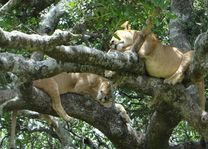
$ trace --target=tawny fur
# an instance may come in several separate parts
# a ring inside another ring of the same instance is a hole
[[[169,84],[173,84],[173,85],[182,81],[183,79],[185,70],[186,70],[191,62],[193,53],[193,51],[185,52],[187,53],[182,53],[178,48],[165,45],[162,44],[156,37],[153,33],[149,33],[146,37],[140,49],[137,50],[139,57],[144,59],[146,67],[147,73],[151,76],[153,76],[159,78],[165,78],[164,82]],[[125,30],[119,30],[114,33],[116,36],[112,37],[111,41],[110,42],[112,50],[126,51],[130,50],[134,42],[140,33],[140,31],[125,29],[129,27],[127,27],[123,29]]]
[[[55,76],[38,80],[33,81],[33,85],[47,93],[51,98],[52,100],[52,106],[59,116],[63,117],[66,121],[70,120],[70,118],[63,108],[61,103],[60,96],[60,95],[68,92],[72,92],[90,96],[94,99],[98,100],[99,102],[105,106],[111,106],[111,101],[110,103],[111,95],[111,87],[110,82],[106,79],[102,77],[95,74],[85,73],[68,73],[64,72]]]
[[[193,51],[189,51],[185,53],[184,53],[179,49],[175,47],[164,45],[160,42],[152,32],[150,32],[146,35],[144,35],[143,40],[145,41],[141,42],[141,47],[136,47],[136,52],[138,53],[139,57],[144,59],[146,70],[149,75],[155,77],[160,78],[164,78],[164,82],[169,84],[176,85],[174,84],[179,83],[183,80],[184,76],[184,73],[187,69],[190,64],[191,63],[194,52]],[[140,31],[134,30],[129,29],[129,27],[128,22],[126,22],[120,27],[125,28],[122,30],[117,30],[114,34],[116,35],[112,37],[112,38],[110,42],[111,48],[111,50],[118,50],[122,52],[129,51],[132,47],[137,38],[142,34]],[[205,110],[205,102],[204,85],[203,78],[199,80],[193,82],[197,85],[199,92],[199,104],[203,111]]]

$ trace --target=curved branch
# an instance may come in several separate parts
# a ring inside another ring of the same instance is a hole
[[[191,78],[195,79],[199,79],[206,76],[208,73],[208,58],[207,60],[208,54],[208,31],[206,32],[201,34],[196,38],[194,46],[195,52],[193,60],[193,62],[190,67],[190,70]]]
[[[61,1],[51,8],[50,9],[46,15],[45,15],[40,23],[39,32],[40,33],[48,34],[55,30],[56,26],[57,26],[59,21],[61,17],[65,12],[65,7],[64,9],[65,1],[66,0],[61,0]]]
[[[61,97],[64,108],[68,114],[72,116],[85,121],[102,131],[114,144],[116,147],[121,149],[126,148],[133,149],[137,148],[141,148],[142,144],[141,137],[140,139],[135,130],[128,124],[126,124],[113,105],[111,108],[106,108],[104,107],[94,100],[90,99],[87,97],[81,96],[77,94],[65,94],[61,96]],[[5,109],[10,110],[19,109],[19,110],[23,109],[27,109],[39,112],[40,113],[48,114],[57,116],[56,115],[55,111],[52,109],[49,97],[41,91],[33,88],[31,97],[24,97],[28,99],[21,98],[18,100],[9,102],[5,107]],[[19,92],[19,97],[22,97],[20,93]]]

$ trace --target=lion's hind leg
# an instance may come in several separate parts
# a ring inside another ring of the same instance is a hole
[[[58,115],[64,119],[64,120],[69,121],[71,120],[71,117],[69,116],[68,115],[65,111],[61,103],[60,95],[58,86],[56,82],[53,78],[47,78],[45,79],[37,80],[33,82],[33,85],[38,88],[42,90],[48,94],[51,98],[52,102],[52,106],[55,111],[56,111]]]
[[[165,78],[164,83],[175,85],[177,83],[183,82],[182,81],[184,77],[184,72],[186,71],[192,60],[193,55],[193,51],[189,51],[185,53],[184,52],[183,57],[181,63],[178,69],[173,75],[168,78]]]

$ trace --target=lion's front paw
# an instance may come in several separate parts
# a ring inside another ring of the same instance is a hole
[[[181,72],[176,72],[175,74],[170,77],[165,79],[164,82],[165,83],[172,85],[175,85],[177,83],[183,82],[182,81],[184,77],[183,73]]]
[[[109,100],[102,99],[98,101],[100,102],[99,103],[105,107],[108,108],[112,106],[112,100],[107,99]]]
[[[208,121],[208,113],[204,111],[203,111],[201,116],[201,120],[203,123],[207,123]]]
[[[127,113],[127,112],[124,107],[120,104],[116,103],[115,106],[116,109],[119,114],[119,115],[125,123],[130,123],[131,122],[130,118]]]

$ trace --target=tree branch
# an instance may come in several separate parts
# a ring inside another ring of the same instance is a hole
[[[173,107],[165,103],[163,103],[158,106],[158,104],[156,108],[156,109],[150,120],[150,125],[149,123],[145,138],[145,145],[146,149],[159,149],[164,148],[164,149],[169,147],[169,139],[172,134],[173,129],[176,127],[179,122],[180,122],[181,118],[175,109],[173,109]]]
[[[188,41],[187,35],[188,34],[184,32],[186,25],[185,27],[185,22],[186,22],[190,19],[192,11],[192,5],[190,2],[190,0],[172,0],[171,3],[171,11],[175,13],[177,15],[177,19],[171,19],[169,24],[170,32],[169,36],[170,38],[171,45],[179,48],[185,51],[192,49],[191,46],[190,41]]]
[[[0,14],[4,14],[7,13],[14,8],[16,8],[16,10],[21,10],[19,11],[28,10],[31,8],[34,8],[32,9],[33,15],[36,14],[36,15],[38,14],[44,9],[54,3],[55,5],[57,2],[57,0],[43,0],[39,1],[35,0],[26,1],[22,0],[8,0],[10,1],[4,0],[0,0],[0,3],[5,3],[1,9],[0,10]]]
[[[65,1],[66,0],[62,0],[54,6],[52,6],[46,15],[45,15],[40,23],[39,29],[39,33],[44,33],[48,34],[54,31],[61,17],[65,12],[65,7],[64,9]]]
[[[49,58],[47,60],[41,61],[36,61],[29,59],[25,59],[24,57],[9,53],[0,53],[0,67],[1,71],[8,72],[8,71],[13,73],[17,75],[18,76],[20,80],[17,81],[20,81],[15,83],[19,83],[21,84],[27,81],[53,76],[62,72],[88,72],[95,73],[100,75],[104,75],[104,69],[96,66],[86,65],[87,63],[84,65],[77,64],[73,63],[58,63],[56,60]],[[123,62],[121,59],[120,64],[116,64],[119,62],[119,57],[118,55],[118,59],[109,59],[114,62],[111,63],[117,62],[116,63],[113,68],[118,69],[118,70],[122,68],[120,65],[125,65],[126,61],[123,53],[120,53],[121,56],[123,56]],[[107,62],[103,59],[103,61],[100,61],[105,63]],[[140,70],[143,71],[141,66]],[[107,54],[103,53],[103,54],[108,56]],[[111,54],[110,57],[114,57]],[[127,73],[123,73],[124,76]]]
[[[67,43],[71,37],[78,37],[70,32],[64,31],[56,32],[50,36],[44,35],[44,36],[32,34],[30,35],[17,31],[9,32],[3,31],[1,28],[0,33],[0,42],[2,48],[24,48],[31,51],[41,50],[50,56],[58,60],[68,62],[80,62],[80,64],[96,65],[106,69],[117,70],[123,70],[136,73],[144,72],[143,66],[139,63],[136,54],[131,52],[125,53],[118,52],[116,51],[107,53],[94,49],[83,46],[56,46],[61,45]]]
[[[198,96],[197,89],[192,86],[191,86],[187,89],[181,84],[175,85],[174,88],[170,85],[163,85],[162,80],[156,79],[148,79],[145,77],[140,76],[136,78],[131,77],[124,81],[125,87],[129,87],[136,89],[141,92],[145,93],[149,95],[161,97],[160,100],[164,101],[169,104],[174,106],[173,107],[179,112],[183,118],[189,122],[200,134],[206,138],[208,135],[208,124],[204,124],[201,120],[202,110],[197,103],[198,99],[197,94]]]
[[[196,38],[194,46],[195,52],[193,60],[193,62],[190,67],[190,77],[194,79],[199,79],[206,76],[208,73],[208,58],[207,60],[208,52],[208,31],[205,31],[207,32],[201,34]]]
[[[10,0],[0,8],[0,14],[3,15],[7,13],[19,3],[21,3],[22,0]]]
[[[135,131],[131,127],[129,124],[126,124],[114,106],[110,108],[106,108],[104,107],[94,100],[87,98],[89,97],[84,97],[77,94],[65,94],[61,96],[61,97],[64,108],[68,114],[74,117],[85,121],[102,131],[114,144],[116,147],[121,149],[126,148],[133,149],[142,147],[142,142]],[[19,110],[26,109],[36,111],[40,113],[48,114],[56,116],[56,112],[52,109],[50,99],[46,94],[41,91],[36,89],[32,89],[32,93],[30,97],[25,97],[19,92],[19,100],[9,102],[5,107],[5,109],[10,110],[18,109]],[[27,92],[28,87],[24,92]]]
[[[51,36],[45,35],[31,34],[27,34],[17,31],[7,32],[0,28],[0,38],[1,48],[17,48],[22,49],[20,48],[26,49],[30,51],[43,50],[43,51],[47,49],[50,51],[52,46],[54,46],[66,44],[70,41],[71,38],[76,38],[81,37],[80,35],[76,35],[71,33],[70,31],[66,31],[56,30]]]

